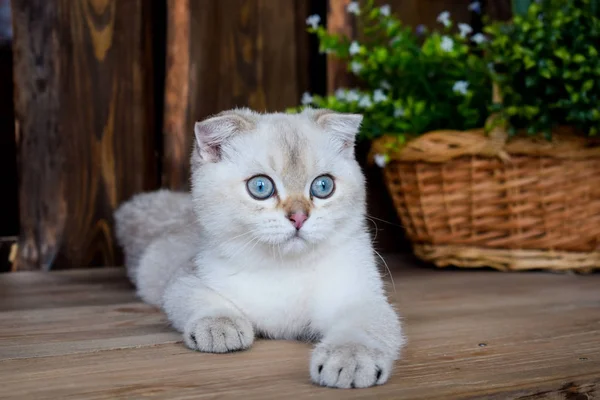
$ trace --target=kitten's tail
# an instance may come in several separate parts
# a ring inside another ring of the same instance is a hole
[[[144,252],[153,241],[168,233],[176,232],[189,227],[190,223],[196,223],[191,195],[184,193],[165,190],[159,190],[136,195],[118,207],[114,214],[115,224],[115,233],[118,244],[123,248],[129,278],[136,284],[136,272]]]

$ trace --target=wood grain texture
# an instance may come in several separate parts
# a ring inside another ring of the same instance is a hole
[[[120,202],[137,192],[155,187],[157,182],[153,152],[155,145],[150,118],[151,90],[145,64],[148,60],[143,5],[142,0],[68,0],[32,1],[14,0],[15,42],[15,82],[21,179],[20,198],[22,230],[15,269],[49,268],[53,265],[64,267],[109,265],[118,261],[112,230],[112,212]]]
[[[327,14],[327,31],[331,34],[335,34],[347,37],[351,39],[357,38],[355,17],[347,12],[347,7],[351,0],[329,0]],[[332,56],[328,54],[327,59],[327,89],[328,93],[332,93],[338,88],[347,88],[356,86],[356,81],[348,70],[345,63],[337,60]]]
[[[189,73],[190,67],[190,9],[189,0],[167,0],[167,31],[164,115],[163,140],[162,186],[176,190],[186,188],[189,178],[186,168],[190,154],[189,150],[193,133],[187,130],[186,120],[188,108],[190,85]]]
[[[600,274],[584,276],[531,273],[510,274],[485,271],[464,271],[415,268],[410,258],[387,257],[393,273],[396,291],[388,284],[390,296],[404,316],[408,345],[389,383],[377,388],[341,391],[316,387],[307,379],[311,344],[259,340],[250,351],[221,355],[203,354],[187,350],[165,324],[164,317],[151,307],[133,301],[133,293],[124,280],[124,271],[120,269],[13,274],[0,277],[0,305],[10,305],[0,309],[0,374],[3,378],[2,398],[207,398],[296,398],[517,399],[594,399],[600,387]],[[79,293],[67,300],[48,308],[49,288],[60,293]],[[37,298],[42,309],[32,308],[31,298]],[[93,296],[100,296],[95,306]]]
[[[307,59],[298,49],[296,40],[299,35],[297,8],[303,8],[293,1],[251,0],[206,0],[189,2],[190,15],[189,68],[189,92],[185,94],[185,83],[179,82],[174,92],[186,98],[177,100],[179,106],[188,101],[185,116],[178,111],[176,120],[171,121],[171,126],[183,126],[183,133],[170,143],[178,148],[169,151],[179,156],[166,158],[163,185],[175,189],[188,189],[189,159],[193,137],[193,127],[196,122],[221,111],[236,107],[249,107],[259,111],[282,111],[288,107],[297,105],[304,89],[299,84],[299,77],[304,78]],[[185,67],[175,67],[183,71]]]
[[[25,270],[49,268],[60,247],[58,240],[63,234],[67,212],[66,193],[63,174],[65,161],[63,149],[66,145],[59,119],[60,66],[58,62],[60,51],[58,4],[57,0],[12,0],[14,65],[16,140],[18,152],[20,229],[19,252],[12,269]]]

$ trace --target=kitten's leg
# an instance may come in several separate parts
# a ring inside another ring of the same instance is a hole
[[[354,293],[342,291],[342,295],[330,302],[335,306],[320,314],[319,319],[324,338],[314,349],[310,365],[310,372],[313,382],[323,386],[343,388],[362,388],[385,383],[389,378],[395,361],[404,342],[399,318],[382,293],[365,294],[360,291]]]
[[[222,353],[250,348],[254,340],[254,331],[251,323],[235,305],[217,293],[203,285],[200,279],[192,275],[188,275],[176,279],[165,291],[163,307],[173,326],[183,334],[185,344],[192,349],[204,352]]]

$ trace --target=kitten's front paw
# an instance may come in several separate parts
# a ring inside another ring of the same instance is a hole
[[[320,344],[314,350],[311,361],[310,370],[311,377],[313,382],[322,386],[341,388],[363,388],[385,383],[390,375],[394,357],[387,357],[382,351],[370,348],[364,345],[356,343],[348,343],[343,345]]]
[[[216,353],[223,353],[247,349],[252,345],[254,338],[254,333],[251,323],[246,319],[242,317],[235,318],[225,317],[206,317],[191,322],[184,331],[184,340],[186,345],[192,349],[203,352]]]

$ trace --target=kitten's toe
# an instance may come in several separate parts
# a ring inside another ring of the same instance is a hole
[[[370,348],[361,344],[350,343],[341,345],[331,345],[319,344],[313,352],[310,369],[311,377],[313,382],[322,386],[341,388],[362,388],[385,383],[388,380],[393,362],[393,357],[389,357],[379,350]]]
[[[252,326],[250,322],[244,318],[216,317],[206,317],[194,321],[188,325],[184,331],[184,340],[186,345],[192,349],[203,352],[218,353],[223,353],[247,349],[252,345],[254,338],[254,334]]]

